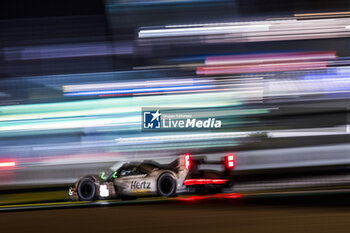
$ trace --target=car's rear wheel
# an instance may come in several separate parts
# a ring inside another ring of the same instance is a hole
[[[158,194],[161,196],[167,197],[171,197],[176,195],[176,181],[173,176],[169,173],[165,173],[161,175],[158,180],[157,185]]]
[[[96,197],[96,186],[92,179],[87,177],[86,178],[82,178],[78,185],[77,189],[77,193],[80,201],[91,201],[95,199]]]

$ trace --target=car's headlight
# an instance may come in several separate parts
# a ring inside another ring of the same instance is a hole
[[[74,192],[72,187],[70,187],[69,190],[69,196],[73,196]]]
[[[100,185],[100,191],[99,189],[100,193],[100,196],[103,197],[108,197],[109,195],[109,191],[107,187],[107,185]]]

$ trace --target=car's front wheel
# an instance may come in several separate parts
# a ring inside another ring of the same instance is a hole
[[[167,197],[171,197],[176,195],[176,181],[173,176],[169,173],[165,173],[161,175],[158,180],[157,185],[158,194],[161,196]]]
[[[96,197],[96,186],[92,179],[88,177],[84,178],[82,178],[78,185],[77,189],[77,193],[80,201],[91,201],[95,199]]]

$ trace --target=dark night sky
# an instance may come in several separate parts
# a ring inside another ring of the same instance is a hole
[[[103,0],[0,0],[0,19],[28,18],[48,17],[53,16],[61,16],[84,15],[103,14],[104,12]]]

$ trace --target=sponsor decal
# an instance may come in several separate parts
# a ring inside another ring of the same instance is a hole
[[[131,190],[140,191],[150,191],[151,187],[151,182],[141,181],[143,182],[133,181],[132,181],[130,186]]]
[[[216,120],[215,118],[209,118],[206,120],[199,120],[195,118],[191,119],[181,120],[174,120],[170,119],[166,120],[164,118],[163,123],[163,128],[221,128],[221,124],[222,124],[220,120]]]

